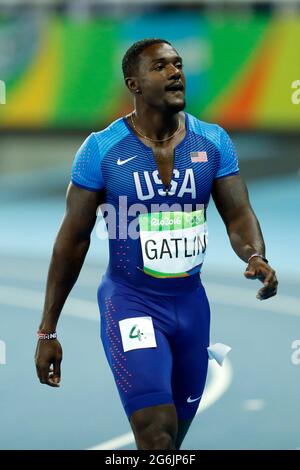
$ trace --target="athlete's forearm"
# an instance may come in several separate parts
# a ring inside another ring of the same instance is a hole
[[[58,239],[54,246],[53,252],[50,264],[48,275],[43,315],[39,329],[52,332],[56,330],[56,327],[61,311],[66,300],[78,277],[90,244],[90,238],[79,240],[64,240]]]
[[[242,260],[246,262],[252,254],[257,252],[265,256],[265,245],[261,229],[258,221],[250,206],[242,210],[237,218],[229,223],[227,226],[227,231],[232,247],[235,252]]]

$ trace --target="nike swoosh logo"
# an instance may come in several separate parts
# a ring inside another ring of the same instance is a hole
[[[187,402],[190,403],[194,402],[198,400],[203,396],[201,395],[202,396],[197,397],[199,398],[193,399],[190,397],[187,399]]]
[[[138,156],[134,156],[132,157],[131,157],[125,160],[120,160],[120,158],[118,158],[117,163],[118,165],[122,165],[137,157]]]

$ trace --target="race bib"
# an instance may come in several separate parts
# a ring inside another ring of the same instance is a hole
[[[207,243],[207,225],[205,219],[204,210],[199,210],[192,212],[161,212],[139,215],[140,233],[140,237],[144,268],[144,272],[155,277],[184,277],[196,273],[199,269],[204,259]]]
[[[119,321],[119,324],[121,335],[124,352],[136,349],[157,347],[154,329],[152,319],[149,315],[149,317],[138,317],[130,318]]]

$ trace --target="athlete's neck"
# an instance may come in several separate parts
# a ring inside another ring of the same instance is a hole
[[[148,109],[148,110],[137,108],[133,112],[133,117],[134,123],[137,129],[145,136],[151,139],[156,140],[162,140],[167,138],[171,136],[175,133],[180,123],[184,122],[183,119],[182,112],[169,114],[164,114]]]

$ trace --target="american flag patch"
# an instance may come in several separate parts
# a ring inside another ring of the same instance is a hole
[[[190,154],[191,158],[191,162],[193,163],[200,162],[206,162],[208,161],[207,156],[207,152],[203,151],[200,151],[196,152],[191,152]]]

